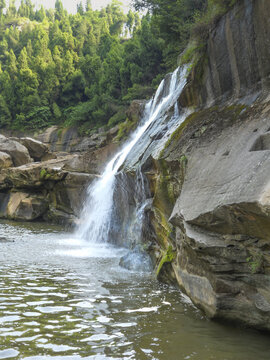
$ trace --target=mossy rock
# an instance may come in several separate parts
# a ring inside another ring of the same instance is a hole
[[[43,180],[49,180],[51,178],[51,174],[45,169],[43,169],[45,168],[41,169],[40,174],[40,179]]]
[[[165,263],[171,263],[175,260],[176,256],[176,250],[175,252],[170,244],[165,251],[163,253],[161,259],[158,264],[156,272],[156,276],[159,277],[160,274]]]

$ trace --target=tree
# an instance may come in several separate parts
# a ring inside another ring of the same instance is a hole
[[[7,104],[6,101],[2,95],[0,93],[0,128],[6,127],[6,126],[10,125],[12,119],[11,114],[10,112]]]
[[[81,2],[77,4],[77,14],[78,12],[81,16],[82,15],[84,14],[84,10],[82,2],[82,0]]]
[[[162,33],[161,21],[164,17],[165,8],[169,9],[169,4],[187,1],[193,2],[196,0],[167,0],[161,9],[156,8],[153,16],[147,15],[141,19],[138,13],[130,11],[125,15],[118,1],[114,0],[110,5],[100,10],[92,11],[91,0],[82,0],[78,6],[76,14],[68,14],[61,0],[56,0],[54,9],[45,10],[42,6],[36,10],[31,0],[21,0],[18,12],[14,5],[14,0],[10,1],[7,11],[3,11],[6,1],[0,0],[0,126],[13,127],[20,129],[34,129],[55,123],[78,125],[82,131],[88,131],[102,125],[112,124],[125,118],[124,104],[138,95],[143,97],[150,94],[152,80],[165,70],[163,48],[169,49],[169,44],[179,51],[179,38],[165,46],[165,39],[170,38],[169,34]],[[129,29],[129,36],[123,39],[123,29]],[[162,0],[154,0],[161,5]],[[108,124],[110,117],[114,119]]]
[[[61,20],[65,15],[65,13],[63,5],[61,0],[56,0],[55,3],[55,8],[56,12],[55,13],[55,17],[57,20]]]
[[[40,9],[36,11],[35,18],[37,21],[42,22],[46,17],[46,13],[44,7],[41,5]]]
[[[156,29],[156,33],[167,43],[164,47],[163,54],[168,67],[175,66],[177,56],[183,51],[189,39],[191,30],[194,23],[195,15],[205,10],[207,6],[208,0],[169,0],[165,1],[161,0],[133,0],[136,10],[147,9],[153,14],[152,19],[152,24]]]
[[[92,11],[92,7],[91,0],[86,0],[86,12]]]
[[[7,16],[10,17],[15,17],[17,12],[15,4],[15,0],[9,0],[9,6],[7,12]]]
[[[3,12],[4,8],[5,10],[6,5],[5,0],[0,0],[0,16],[2,16]]]

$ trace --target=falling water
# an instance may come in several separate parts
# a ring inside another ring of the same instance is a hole
[[[130,139],[121,150],[114,157],[107,165],[103,174],[97,181],[90,185],[87,191],[87,196],[81,216],[81,224],[77,230],[77,236],[81,239],[93,242],[107,242],[108,240],[113,208],[113,197],[115,181],[115,176],[119,169],[134,146],[152,123],[162,116],[169,109],[175,104],[186,82],[186,68],[177,68],[170,76],[169,88],[166,88],[166,81],[162,80],[153,99],[150,100],[146,105],[142,123],[133,134]]]

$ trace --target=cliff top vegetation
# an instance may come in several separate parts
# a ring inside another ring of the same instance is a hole
[[[102,126],[110,127],[125,120],[125,110],[132,99],[149,97],[165,73],[176,66],[177,57],[187,44],[195,22],[201,21],[209,9],[209,5],[216,7],[231,6],[231,0],[202,0],[154,0],[134,1],[135,9],[147,8],[148,12],[141,17],[137,11],[123,12],[120,3],[115,0],[104,9],[93,11],[90,0],[78,5],[76,14],[69,14],[64,8],[61,0],[56,0],[54,9],[45,10],[42,6],[37,10],[30,0],[21,0],[21,5],[17,8],[14,0],[10,0],[7,8],[5,0],[0,0],[0,128],[34,131],[55,124],[62,126],[76,126],[84,133],[90,133]]]

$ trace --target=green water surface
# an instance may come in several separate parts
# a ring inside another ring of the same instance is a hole
[[[194,308],[187,297],[178,290],[159,284],[151,274],[129,272],[118,267],[119,259],[127,251],[99,244],[93,245],[76,241],[72,234],[65,233],[59,228],[41,224],[0,223],[0,359],[65,360],[91,359],[95,360],[108,359],[209,360],[270,360],[270,337],[266,334],[208,321],[200,311]]]

